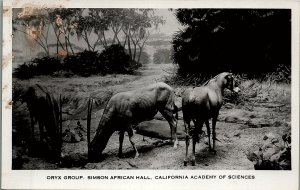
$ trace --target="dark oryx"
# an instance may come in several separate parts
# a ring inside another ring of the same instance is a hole
[[[193,121],[195,126],[193,130],[192,136],[193,142],[193,150],[192,165],[195,165],[195,145],[198,140],[198,136],[202,131],[203,122],[207,125],[207,130],[209,141],[209,150],[215,152],[215,147],[216,133],[215,131],[217,118],[219,114],[219,111],[222,105],[223,100],[223,93],[225,88],[226,88],[234,92],[239,92],[240,89],[237,86],[236,82],[232,73],[225,72],[216,76],[212,79],[207,82],[201,87],[190,88],[186,90],[183,94],[182,99],[182,107],[184,123],[185,129],[187,134],[186,139],[186,153],[184,163],[184,165],[187,165],[187,160],[190,135],[190,122]],[[213,147],[211,150],[210,138],[210,134],[209,119],[212,118],[212,129]]]

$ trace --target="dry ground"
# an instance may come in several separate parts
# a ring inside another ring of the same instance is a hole
[[[241,105],[225,104],[221,109],[219,119],[217,123],[217,138],[221,141],[216,143],[217,154],[215,155],[208,153],[207,138],[202,138],[200,143],[196,144],[196,166],[183,166],[183,161],[185,153],[184,131],[182,117],[182,113],[179,113],[178,134],[181,139],[178,148],[174,149],[170,143],[166,140],[169,135],[170,129],[166,121],[158,114],[153,120],[141,123],[138,127],[138,134],[133,137],[136,143],[141,156],[136,159],[133,158],[134,152],[126,135],[124,139],[123,150],[125,158],[117,158],[118,146],[118,132],[114,133],[110,139],[106,148],[103,153],[104,157],[103,161],[96,163],[85,163],[85,159],[87,155],[87,144],[85,140],[77,143],[64,143],[63,148],[63,152],[69,160],[63,167],[47,162],[42,158],[38,158],[28,157],[22,148],[20,143],[16,142],[13,148],[13,158],[17,153],[22,154],[24,161],[20,169],[200,169],[215,170],[219,169],[226,170],[249,170],[254,169],[252,164],[246,157],[245,152],[250,149],[263,143],[263,137],[267,134],[271,133],[281,139],[281,135],[290,131],[291,112],[290,109],[290,85],[273,86],[273,91],[268,95],[269,99],[264,97],[257,101],[250,104]],[[150,64],[140,69],[140,74],[135,76],[129,75],[110,75],[105,77],[95,76],[86,78],[80,77],[62,78],[38,77],[30,80],[18,81],[14,79],[15,86],[24,88],[31,84],[38,83],[45,86],[58,97],[61,93],[64,102],[63,106],[64,116],[63,129],[75,127],[78,119],[85,128],[86,126],[86,106],[87,100],[90,95],[96,100],[93,111],[92,118],[92,125],[91,134],[94,134],[103,110],[103,106],[110,96],[117,92],[139,88],[159,81],[163,81],[164,76],[173,71],[173,65],[156,65]],[[26,136],[30,125],[28,112],[25,105],[15,101],[13,112],[13,130],[18,142],[23,138],[17,135],[21,133]],[[180,104],[180,99],[179,97],[176,104]],[[176,87],[177,92],[182,88]]]

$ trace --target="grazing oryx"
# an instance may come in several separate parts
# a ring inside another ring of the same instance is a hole
[[[182,99],[182,107],[184,123],[187,136],[186,137],[186,154],[184,162],[185,167],[187,164],[187,160],[190,135],[190,123],[192,120],[195,126],[192,133],[193,143],[193,152],[192,165],[195,165],[195,144],[199,139],[198,135],[202,132],[202,128],[204,121],[206,125],[209,141],[209,150],[215,152],[216,154],[215,147],[216,134],[215,131],[216,123],[222,103],[223,92],[225,88],[235,92],[239,92],[239,89],[233,76],[234,75],[230,73],[225,72],[216,76],[212,79],[207,82],[201,87],[190,88],[186,90],[183,94]],[[211,149],[210,140],[210,134],[209,119],[212,118],[212,125],[213,145],[213,149]]]
[[[42,142],[44,138],[48,143],[51,148],[51,150],[55,152],[55,156],[59,156],[61,151],[61,132],[59,126],[59,107],[57,102],[53,96],[47,90],[47,89],[37,84],[36,85],[29,87],[25,94],[21,98],[22,102],[26,102],[30,115],[31,121],[32,139],[34,142],[34,126],[36,122],[38,123],[40,132],[40,141]],[[47,132],[44,134],[44,126]]]
[[[120,131],[119,138],[119,156],[122,156],[122,146],[124,135],[124,131],[128,133],[130,141],[135,151],[135,157],[139,156],[137,149],[132,139],[133,133],[133,129],[132,127],[143,121],[150,120],[155,116],[158,111],[162,114],[169,124],[171,129],[171,142],[173,139],[173,131],[175,135],[174,147],[176,148],[178,143],[176,132],[177,120],[173,114],[177,113],[176,107],[174,102],[175,100],[175,95],[171,87],[164,83],[157,83],[141,89],[125,92],[121,92],[111,97],[105,108],[94,138],[90,144],[90,151],[89,155],[91,160],[97,160],[100,156],[105,148],[110,137],[116,131]]]

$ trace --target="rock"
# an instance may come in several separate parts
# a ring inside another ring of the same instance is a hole
[[[277,138],[273,138],[271,141],[273,144],[278,143],[279,143],[279,140]]]
[[[291,170],[291,161],[287,159],[283,160],[279,163],[279,165],[280,169],[285,170]]]
[[[273,148],[274,146],[275,145],[269,142],[267,142],[263,144],[262,149],[265,150],[269,148]]]
[[[135,129],[137,134],[138,134],[149,137],[156,138],[164,140],[166,139],[170,139],[170,128],[168,122],[154,119],[155,120],[146,121],[139,124]],[[186,135],[185,136],[184,128],[182,123],[179,123],[177,126],[177,135],[178,139],[185,139]]]
[[[266,136],[270,139],[276,138],[276,135],[274,133],[270,132],[265,135]]]
[[[166,120],[161,113],[157,113],[154,117],[154,119],[164,121]]]
[[[76,154],[67,154],[62,157],[59,164],[60,167],[70,168],[73,167],[79,167],[83,166],[87,163],[88,159],[87,160],[87,155],[82,155],[78,153],[74,153]]]
[[[270,157],[270,161],[273,162],[278,162],[282,154],[282,152],[279,152],[275,154]]]
[[[291,147],[285,143],[281,143],[279,139],[278,140],[279,135],[272,133],[267,133],[263,138],[264,142],[263,146],[258,146],[258,147],[262,147],[257,149],[257,146],[246,154],[247,158],[253,163],[255,169],[258,170],[290,170],[291,168]],[[283,141],[288,138],[288,134],[282,136]]]
[[[234,104],[230,103],[226,103],[224,106],[225,108],[230,109],[234,108]]]
[[[272,157],[271,156],[277,153],[275,149],[271,148],[267,148],[264,152],[263,155],[263,157],[264,160],[268,160]]]
[[[240,137],[241,133],[239,131],[235,131],[233,135],[233,136]]]
[[[81,137],[73,130],[67,129],[63,134],[63,140],[64,142],[68,142],[72,143],[79,142],[81,141]]]
[[[234,123],[238,121],[238,118],[234,116],[229,116],[225,117],[225,122],[229,122]]]
[[[282,137],[283,141],[289,143],[287,144],[291,144],[291,133],[286,134],[282,135]]]

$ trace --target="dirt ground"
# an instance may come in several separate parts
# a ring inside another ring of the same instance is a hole
[[[248,160],[245,153],[250,149],[254,147],[259,147],[263,142],[263,137],[267,134],[271,134],[280,140],[282,135],[292,130],[290,124],[291,118],[290,103],[271,102],[267,102],[262,104],[258,103],[251,105],[251,110],[248,106],[235,105],[228,103],[221,108],[216,130],[218,141],[216,141],[216,156],[208,151],[207,137],[203,137],[200,142],[196,146],[196,166],[191,166],[190,162],[186,168],[183,164],[185,153],[184,128],[182,118],[182,112],[179,113],[178,134],[180,139],[178,148],[175,149],[168,139],[170,131],[170,127],[160,114],[157,114],[153,120],[141,123],[137,128],[134,139],[140,154],[139,158],[134,158],[134,151],[126,134],[124,139],[123,148],[124,158],[117,157],[119,143],[118,138],[118,134],[116,131],[110,139],[106,148],[103,153],[104,157],[102,161],[97,163],[86,163],[87,149],[86,136],[83,136],[84,140],[76,143],[63,143],[63,153],[65,157],[65,164],[61,165],[47,162],[44,158],[34,157],[29,157],[20,142],[15,142],[13,148],[13,158],[21,154],[23,159],[22,164],[18,169],[24,169],[28,170],[35,169],[174,169],[229,170],[250,170],[254,169],[252,162]],[[86,125],[86,104],[87,98],[91,95],[96,101],[93,111],[92,116],[91,134],[94,134],[103,111],[104,99],[106,100],[113,94],[120,91],[135,89],[160,81],[164,81],[164,76],[172,72],[174,68],[172,64],[155,65],[151,64],[140,69],[140,75],[112,75],[104,77],[96,76],[85,78],[80,77],[66,78],[62,78],[38,77],[33,79],[22,81],[18,81],[14,79],[15,84],[25,87],[31,84],[38,83],[45,86],[58,97],[63,93],[65,101],[63,108],[64,114],[63,131],[68,128],[74,128],[79,120],[85,129]],[[15,101],[13,112],[13,130],[16,141],[20,141],[19,133],[28,134],[28,129],[30,125],[28,112],[25,105]],[[290,93],[286,93],[286,99],[290,99]],[[175,103],[180,105],[180,96]],[[177,91],[185,87],[175,87]],[[189,152],[191,154],[191,144]],[[35,138],[38,139],[38,133]]]

